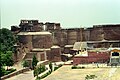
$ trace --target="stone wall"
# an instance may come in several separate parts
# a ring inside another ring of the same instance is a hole
[[[56,62],[57,61],[61,61],[61,49],[59,48],[51,48],[51,52],[49,54],[49,60],[52,61]]]
[[[52,45],[52,36],[50,35],[36,35],[32,36],[32,42],[33,48],[50,48]]]
[[[110,58],[110,53],[104,52],[98,52],[100,53],[94,52],[90,52],[89,51],[88,56],[78,56],[73,58],[73,62],[74,66],[76,64],[81,64],[88,63],[86,64],[90,63],[94,63],[92,62],[97,63],[105,63],[109,62]]]

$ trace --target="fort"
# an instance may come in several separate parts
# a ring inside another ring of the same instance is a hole
[[[62,57],[63,54],[67,54],[69,53],[71,54],[75,52],[72,49],[76,41],[77,42],[85,42],[90,45],[88,47],[89,49],[94,48],[103,48],[116,47],[120,47],[120,24],[115,24],[97,25],[93,25],[93,27],[87,28],[74,28],[62,29],[60,23],[55,23],[45,22],[47,23],[40,22],[37,20],[21,20],[19,26],[11,26],[11,30],[17,37],[18,35],[18,41],[15,46],[16,50],[16,55],[14,56],[15,61],[19,61],[23,59],[25,59],[31,62],[33,54],[35,54],[38,60],[41,61],[47,60],[52,61],[60,61],[67,57]],[[110,55],[106,54],[106,56],[104,53],[103,57],[105,55],[104,60],[108,59]],[[76,59],[72,57],[75,62],[78,63],[76,62],[80,63],[80,60],[76,61],[79,58],[77,57]],[[99,56],[94,53],[89,54],[91,55],[95,55],[96,57]],[[92,62],[91,60],[90,62]]]

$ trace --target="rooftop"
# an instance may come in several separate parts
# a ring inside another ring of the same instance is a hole
[[[16,35],[51,35],[51,33],[49,32],[21,32]]]

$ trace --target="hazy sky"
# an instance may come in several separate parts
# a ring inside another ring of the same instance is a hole
[[[40,23],[41,22],[57,22],[61,23],[61,24],[63,28],[80,27],[82,24],[82,27],[88,27],[93,25],[94,24],[105,24],[120,23],[120,0],[1,0],[1,26],[4,27],[9,28],[10,30],[10,26],[15,25],[19,25],[21,19],[38,19]]]

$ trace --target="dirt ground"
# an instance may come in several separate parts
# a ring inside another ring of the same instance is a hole
[[[85,80],[86,75],[95,75],[98,77],[94,79],[91,80],[120,80],[120,67],[114,67],[110,68],[112,67],[108,67],[100,68],[102,67],[98,68],[93,68],[79,69],[71,69],[71,65],[65,65],[63,66],[54,72],[44,79],[45,80]]]

